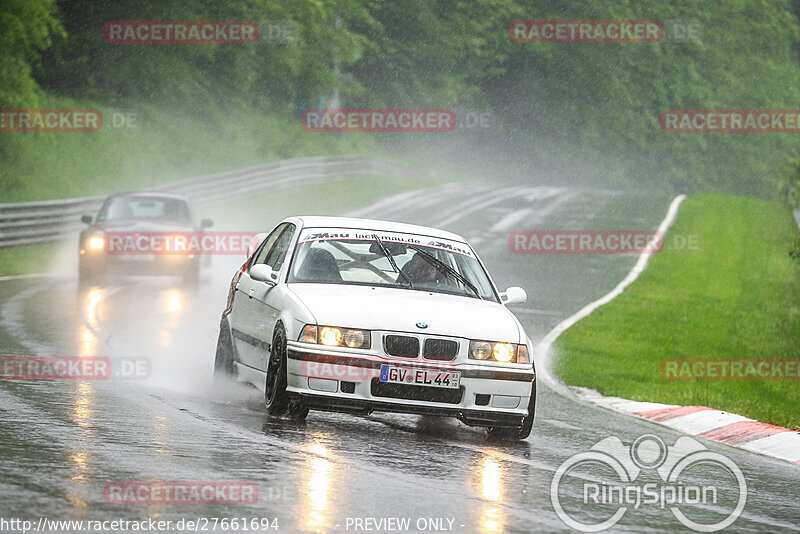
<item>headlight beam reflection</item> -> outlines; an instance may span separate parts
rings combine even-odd
[[[480,526],[480,531],[489,534],[503,533],[505,524],[505,515],[503,510],[498,504],[502,497],[503,481],[503,472],[499,461],[491,455],[488,455],[483,458],[480,468],[480,487],[481,497],[487,502],[481,507]]]

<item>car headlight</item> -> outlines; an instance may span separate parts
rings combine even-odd
[[[88,241],[88,248],[92,250],[99,250],[103,249],[105,245],[105,239],[101,236],[92,236]]]
[[[370,332],[366,330],[326,326],[306,325],[301,332],[298,341],[308,343],[314,343],[329,346],[339,346],[353,348],[366,349],[370,349]]]
[[[500,342],[472,341],[470,343],[468,358],[478,360],[489,360],[504,363],[530,363],[530,359],[528,353],[526,345]]]

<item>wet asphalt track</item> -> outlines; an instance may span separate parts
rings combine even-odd
[[[214,345],[229,278],[241,258],[217,256],[213,276],[196,291],[188,291],[167,279],[133,279],[79,293],[71,271],[54,277],[0,282],[0,327],[4,336],[3,355],[107,356],[113,359],[148,358],[153,368],[148,379],[71,382],[0,382],[0,518],[99,519],[278,518],[279,531],[288,532],[387,531],[395,523],[356,523],[356,519],[410,518],[410,531],[499,532],[571,531],[553,510],[550,485],[557,468],[573,454],[583,452],[605,437],[616,436],[628,445],[642,434],[654,433],[671,446],[680,434],[645,422],[593,409],[558,395],[540,381],[534,435],[520,443],[489,443],[484,432],[447,419],[377,414],[367,417],[311,412],[305,423],[269,419],[260,408],[260,394],[238,385],[230,391],[213,391],[210,380]],[[401,194],[359,211],[355,215],[436,226],[460,233],[472,242],[501,288],[518,284],[528,289],[529,303],[513,308],[535,342],[560,321],[613,288],[635,262],[635,256],[587,255],[511,255],[507,235],[514,229],[654,229],[665,214],[670,198],[550,187],[452,186]],[[800,468],[707,441],[704,445],[727,456],[740,467],[748,483],[748,499],[742,515],[727,531],[748,532],[800,531]],[[107,482],[146,481],[245,481],[259,486],[259,502],[250,506],[121,506],[104,503],[103,491]],[[634,532],[688,531],[667,508],[644,505],[629,509],[612,531]],[[698,469],[687,478],[687,483],[716,484],[726,496],[737,490],[733,481]],[[615,508],[580,507],[572,493],[571,515],[587,522],[610,516]],[[723,508],[686,506],[682,509],[701,518],[724,512]]]

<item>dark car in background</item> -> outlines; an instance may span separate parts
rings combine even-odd
[[[203,219],[196,224],[187,198],[176,194],[145,192],[130,192],[110,195],[104,202],[94,220],[90,215],[83,215],[80,220],[88,225],[81,233],[79,239],[79,280],[81,284],[102,283],[110,276],[135,275],[179,275],[187,282],[196,282],[200,276],[201,256],[188,254],[175,247],[179,242],[169,237],[183,237],[200,232],[214,224],[210,219]]]

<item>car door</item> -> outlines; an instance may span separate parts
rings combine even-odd
[[[263,262],[271,268],[275,273],[279,273],[277,283],[265,282],[254,282],[257,284],[253,293],[252,304],[258,316],[262,318],[258,326],[259,332],[256,336],[271,344],[274,329],[281,312],[281,300],[276,289],[277,284],[282,280],[284,263],[295,233],[295,225],[288,223],[264,257]],[[268,351],[263,351],[257,361],[257,368],[266,371]]]
[[[266,336],[267,321],[263,315],[262,302],[254,298],[258,294],[263,301],[262,293],[266,293],[266,283],[251,279],[249,268],[256,263],[265,263],[268,254],[289,224],[281,223],[264,240],[255,254],[247,269],[243,272],[235,286],[234,300],[229,317],[233,342],[239,362],[250,367],[260,369],[265,360],[265,354],[271,342],[271,332]]]

